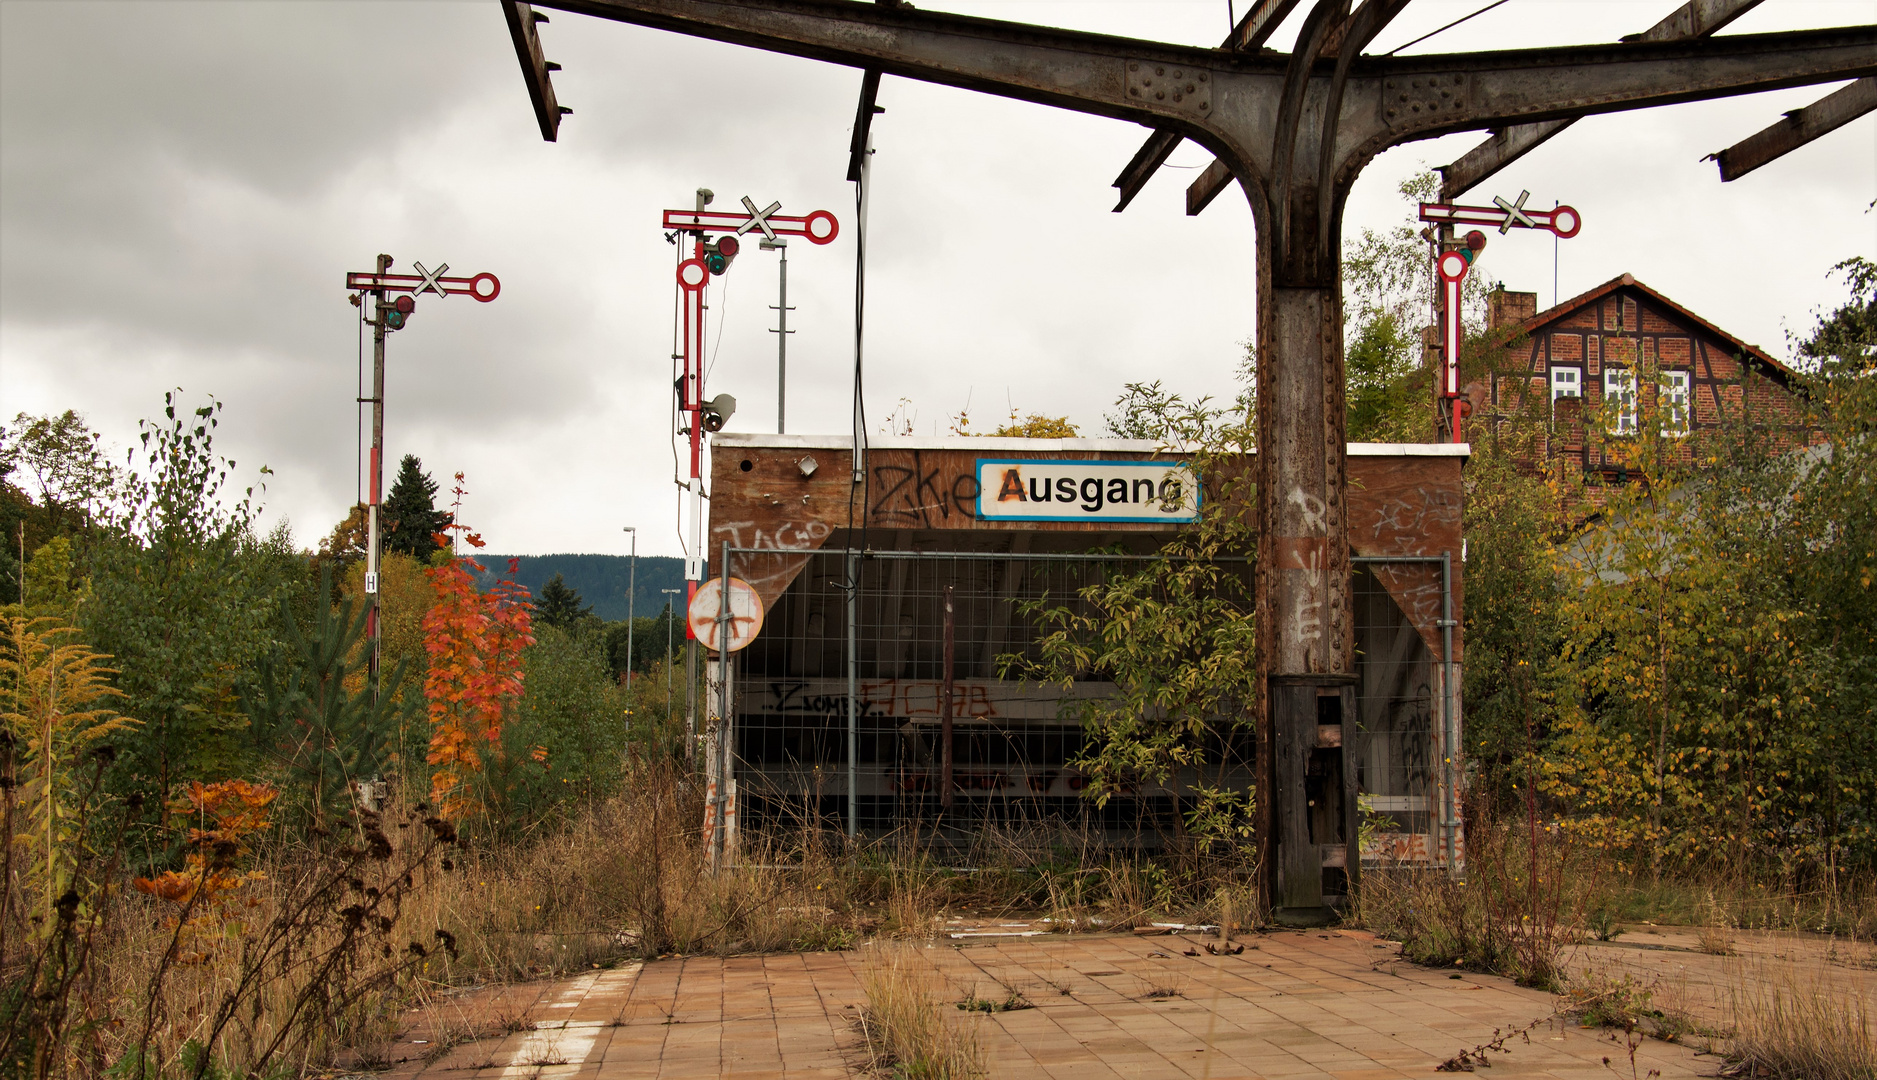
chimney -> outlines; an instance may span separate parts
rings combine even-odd
[[[1489,294],[1488,332],[1521,322],[1535,315],[1537,296],[1536,292],[1512,292],[1500,288]]]

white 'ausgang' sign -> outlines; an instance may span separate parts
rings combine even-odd
[[[977,459],[978,498],[976,515],[982,520],[1027,521],[1083,521],[1181,523],[1198,520],[1200,489],[1192,469],[1176,461],[1101,461],[1097,460],[1029,459]]]

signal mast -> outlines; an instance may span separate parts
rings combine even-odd
[[[679,375],[674,384],[680,424],[677,434],[689,437],[689,522],[685,564],[687,612],[704,578],[706,554],[704,545],[702,455],[703,433],[719,431],[735,412],[736,400],[728,393],[705,399],[705,292],[711,278],[725,273],[741,250],[743,236],[756,230],[766,245],[778,243],[781,236],[800,236],[817,245],[829,244],[839,233],[835,215],[823,209],[801,217],[779,215],[779,200],[760,210],[748,195],[741,199],[745,213],[706,211],[715,193],[699,187],[693,211],[664,210],[661,225],[671,242],[682,244],[688,236],[692,254],[677,266],[678,304]],[[692,690],[696,683],[695,635],[687,618],[687,705],[686,736],[687,757],[695,748],[696,702]]]
[[[703,579],[705,560],[703,540],[702,433],[719,431],[735,411],[735,399],[727,393],[705,400],[704,311],[705,291],[711,278],[725,273],[740,251],[744,234],[757,230],[768,243],[782,236],[800,236],[819,246],[829,243],[839,234],[836,216],[824,209],[802,217],[779,216],[779,201],[759,210],[751,197],[742,197],[745,212],[712,212],[705,209],[715,197],[709,189],[699,188],[694,211],[664,210],[662,225],[675,243],[688,236],[692,245],[692,256],[678,265],[679,309],[680,375],[675,384],[677,410],[682,420],[678,433],[689,437],[689,525],[685,575],[692,594]]]

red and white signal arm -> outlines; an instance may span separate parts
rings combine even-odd
[[[736,578],[729,578],[729,619],[727,624],[719,624],[723,606],[722,577],[717,577],[705,582],[697,588],[688,608],[687,618],[692,635],[708,649],[719,652],[719,626],[727,625],[727,651],[736,652],[751,644],[760,630],[764,619],[764,606],[759,594],[748,583]]]

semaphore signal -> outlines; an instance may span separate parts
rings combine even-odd
[[[349,302],[361,309],[361,321],[373,326],[373,396],[357,400],[372,405],[372,438],[370,456],[370,500],[368,506],[367,562],[364,585],[368,603],[367,630],[370,647],[368,677],[375,701],[378,694],[382,637],[379,596],[383,451],[385,341],[387,334],[405,328],[416,309],[416,297],[428,291],[441,299],[461,294],[487,304],[500,294],[500,283],[494,274],[481,273],[468,277],[445,277],[449,264],[440,262],[434,271],[413,260],[414,275],[388,273],[394,259],[382,254],[377,257],[375,271],[346,273],[346,288],[353,291]],[[368,312],[365,302],[368,293],[374,302]]]

